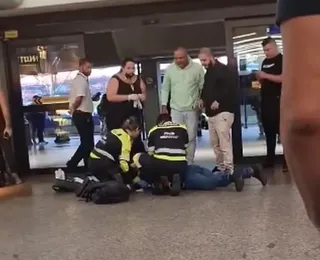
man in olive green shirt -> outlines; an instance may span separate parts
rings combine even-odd
[[[185,48],[179,47],[174,53],[175,62],[169,66],[165,74],[161,91],[161,95],[162,113],[168,113],[167,105],[169,97],[170,95],[170,100],[171,114],[173,122],[186,125],[189,137],[189,143],[187,151],[188,164],[193,164],[196,147],[196,141],[198,122],[198,104],[204,81],[204,71],[201,65],[194,62],[192,60],[189,56]]]

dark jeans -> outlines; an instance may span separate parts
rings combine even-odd
[[[84,160],[84,164],[87,169],[88,165],[88,162],[89,156],[94,146],[94,126],[93,119],[91,113],[87,113],[80,111],[75,111],[72,117],[74,123],[76,127],[80,137],[80,144],[74,155],[72,157],[66,165],[70,168],[76,168],[81,160],[83,159]]]
[[[104,158],[100,159],[94,159],[90,158],[89,161],[89,169],[90,173],[102,182],[108,181],[109,180],[113,180],[115,175],[120,173],[122,177],[125,184],[131,184],[135,176],[136,178],[136,171],[132,170],[129,170],[129,172],[123,173],[120,167],[116,162],[109,159]]]
[[[168,177],[168,181],[172,181],[172,176],[175,174],[179,174],[181,178],[181,181],[183,181],[185,172],[187,167],[187,162],[185,161],[172,161],[162,160],[155,158],[152,156],[148,154],[142,154],[139,158],[139,162],[141,166],[140,172],[140,178],[147,182],[151,184],[152,183],[159,182],[161,177],[163,176]]]

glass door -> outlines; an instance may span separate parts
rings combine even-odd
[[[243,157],[258,157],[266,155],[266,146],[264,132],[260,118],[260,84],[256,79],[254,73],[260,70],[262,62],[265,58],[262,45],[262,41],[268,37],[272,37],[278,45],[280,52],[282,52],[282,42],[279,28],[274,25],[274,18],[266,18],[262,19],[257,19],[234,21],[228,21],[226,24],[226,30],[228,46],[227,45],[228,56],[234,59],[237,65],[239,78],[240,96],[240,117],[239,130],[241,133],[241,153]],[[276,154],[283,154],[280,137],[279,136]]]
[[[68,112],[68,97],[70,89],[70,83],[76,75],[78,70],[78,62],[81,57],[84,57],[83,41],[82,36],[73,36],[69,37],[61,37],[44,39],[21,41],[20,40],[8,42],[7,47],[7,52],[10,59],[10,65],[9,72],[13,87],[9,91],[10,101],[12,107],[11,111],[15,111],[13,116],[14,120],[14,136],[15,150],[23,164],[31,169],[38,169],[64,167],[79,145],[79,140],[77,131],[75,127],[72,123],[71,116]]]

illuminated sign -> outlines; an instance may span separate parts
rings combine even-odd
[[[5,31],[4,34],[4,38],[7,39],[14,39],[18,38],[18,31],[16,30],[8,30],[10,31]]]
[[[38,64],[40,60],[40,58],[38,54],[33,54],[35,55],[19,56],[18,59],[20,65],[27,65]]]

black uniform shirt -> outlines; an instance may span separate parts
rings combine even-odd
[[[278,0],[277,11],[277,23],[280,24],[286,21],[296,17],[311,15],[315,15],[320,14],[320,1],[318,0]]]
[[[266,104],[264,105],[270,106],[273,102],[279,100],[280,102],[281,88],[282,84],[281,83],[277,83],[269,80],[263,80],[261,84],[261,101],[262,105]],[[264,72],[268,74],[275,75],[281,75],[282,73],[282,62],[283,58],[282,54],[280,54],[275,57],[270,59],[265,59],[262,64],[261,69]]]
[[[189,141],[188,139],[188,135],[186,127],[182,125],[169,122],[153,127],[149,132],[148,141],[148,148],[149,152],[153,153],[156,158],[172,161],[185,160],[186,152],[186,148]]]
[[[115,129],[107,133],[107,135],[97,142],[92,152],[94,154],[98,157],[101,158],[108,158],[116,162],[118,162],[121,160],[128,161],[129,163],[130,159],[130,155],[132,142],[130,136],[122,129]]]

